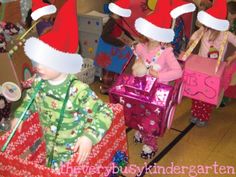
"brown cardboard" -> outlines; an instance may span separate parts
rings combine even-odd
[[[15,75],[14,70],[13,64],[12,61],[7,54],[8,53],[0,53],[0,85],[1,85],[5,82],[11,81],[12,82],[16,83],[18,85],[20,84],[17,76]]]
[[[32,66],[31,62],[24,53],[24,51],[22,47],[20,47],[11,57],[6,53],[1,53],[0,56],[0,85],[4,83],[5,82],[10,81],[15,83],[19,86],[21,87],[21,86],[20,82],[26,80],[24,72],[26,68],[28,70],[31,72],[32,72]]]
[[[21,21],[21,17],[20,4],[20,0],[15,1],[9,2],[5,4],[5,13],[2,20],[8,22],[16,23]],[[3,6],[3,5],[4,4],[0,5]]]

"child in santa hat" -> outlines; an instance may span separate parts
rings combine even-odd
[[[47,32],[52,28],[55,18],[55,14],[57,10],[56,6],[52,4],[51,3],[50,1],[46,0],[32,0],[32,7],[28,12],[27,16],[25,20],[26,25],[25,23],[26,28],[30,28],[32,24],[32,21],[36,21],[40,19],[40,20],[36,26],[37,31],[38,35],[39,35],[43,34]]]
[[[125,17],[130,17],[132,12],[130,8],[131,4],[131,2],[130,2],[131,0],[117,0],[114,2],[109,3],[109,6],[108,7],[111,12],[118,15],[118,16]]]
[[[178,57],[181,52],[186,46],[188,42],[188,38],[186,35],[185,22],[183,18],[182,19],[182,14],[190,13],[191,12],[195,11],[196,7],[193,3],[188,3],[184,1],[180,0],[172,0],[171,3],[172,7],[172,11],[170,12],[171,16],[174,20],[172,27],[173,28],[175,33],[174,39],[171,43],[173,48],[174,55]]]
[[[196,42],[199,37],[201,39],[201,43],[198,55],[202,56],[207,58],[218,59],[219,55],[220,48],[223,47],[223,54],[222,58],[224,59],[224,56],[226,52],[228,42],[236,46],[236,36],[232,33],[228,31],[229,27],[229,23],[226,19],[227,15],[227,4],[226,0],[215,0],[212,7],[206,10],[207,11],[202,11],[198,12],[197,17],[198,21],[202,24],[201,28],[198,30],[191,36],[189,44],[187,48]],[[196,100],[192,100],[192,106],[191,110],[192,114],[191,121],[199,127],[205,126],[209,120],[214,107],[213,105],[200,101]],[[222,44],[224,40],[226,44]],[[225,84],[225,88],[227,88],[227,84]]]
[[[37,73],[38,74],[33,83],[31,88],[27,90],[27,93],[21,104],[17,109],[14,114],[16,118],[12,120],[12,126],[16,125],[17,120],[25,110],[27,104],[33,95],[36,94],[34,100],[27,113],[38,112],[46,146],[47,162],[47,166],[57,169],[64,163],[69,160],[74,153],[79,153],[78,160],[79,164],[83,163],[89,155],[93,145],[99,142],[109,128],[113,117],[113,113],[109,107],[101,101],[89,87],[89,86],[77,80],[73,74],[80,72],[83,58],[76,53],[78,46],[78,30],[76,6],[76,0],[67,0],[58,13],[53,27],[51,31],[42,35],[38,38],[32,37],[26,40],[24,47],[25,54],[36,63]],[[19,130],[22,128],[20,124]]]
[[[148,41],[144,43],[140,43],[135,46],[134,52],[138,58],[132,68],[133,70],[133,75],[140,77],[147,74],[157,78],[160,83],[168,84],[169,82],[177,79],[182,77],[182,70],[173,52],[173,49],[170,44],[174,38],[174,31],[172,28],[172,20],[170,15],[170,11],[174,18],[176,18],[184,13],[190,12],[195,10],[194,5],[187,3],[171,5],[169,1],[163,0],[159,0],[156,5],[154,12],[144,18],[138,18],[135,22],[135,27],[137,31],[146,37]],[[145,159],[152,158],[157,150],[157,139],[156,137],[158,129],[154,130],[148,133],[140,129],[135,132],[134,138],[135,142],[142,142],[144,143],[141,154],[141,157]],[[144,121],[142,127],[147,127],[146,124],[153,124],[156,120],[148,120]]]

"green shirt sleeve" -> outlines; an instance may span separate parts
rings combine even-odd
[[[113,112],[108,106],[108,105],[103,102],[96,95],[89,87],[88,85],[81,83],[80,82],[79,91],[77,97],[77,99],[79,107],[79,111],[83,113],[85,116],[85,125],[84,130],[82,135],[86,136],[92,140],[93,144],[95,144],[99,142],[105,134],[106,132],[110,127],[113,117]]]
[[[27,105],[31,99],[33,92],[34,94],[35,89],[35,85],[38,85],[35,83],[38,83],[38,79],[36,79],[34,83],[33,83],[31,88],[26,90],[24,94],[24,97],[23,97],[21,102],[17,109],[15,110],[14,115],[15,118],[20,118],[22,114],[25,110]],[[35,103],[33,102],[26,114],[24,118],[25,119],[29,117],[31,113],[35,111]]]

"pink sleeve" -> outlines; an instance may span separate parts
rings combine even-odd
[[[183,73],[181,68],[176,58],[173,53],[173,49],[171,48],[166,48],[163,54],[164,54],[163,56],[166,61],[165,63],[167,68],[166,70],[164,69],[159,71],[158,74],[158,78],[160,82],[167,82],[175,80],[179,78],[181,78]]]
[[[233,44],[236,48],[236,35],[232,34],[234,33],[228,32],[228,42],[231,43],[232,43],[232,46]]]

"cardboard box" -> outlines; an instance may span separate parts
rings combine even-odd
[[[20,1],[16,0],[18,1],[14,1],[4,2],[5,4],[5,9],[3,10],[2,8],[3,4],[1,4],[0,8],[1,8],[1,15],[3,15],[3,19],[0,19],[3,21],[15,23],[20,23],[21,21],[21,14]],[[2,14],[4,12],[6,13]]]
[[[103,177],[108,176],[110,172],[114,166],[113,158],[117,151],[125,152],[128,156],[127,149],[126,128],[124,123],[124,119],[123,110],[122,106],[118,104],[109,105],[112,109],[114,113],[114,118],[111,126],[102,140],[92,148],[92,152],[86,161],[84,165],[79,165],[76,163],[77,155],[75,154],[70,161],[63,166],[58,170],[53,170],[49,168],[45,167],[45,144],[43,140],[41,140],[42,134],[41,127],[40,129],[39,121],[35,115],[25,121],[21,132],[16,132],[5,152],[0,152],[0,176],[14,176],[23,177],[27,176],[50,177],[86,176],[95,177]],[[0,137],[0,147],[2,147],[8,137],[9,133],[8,133]]]
[[[169,85],[162,84],[157,82],[156,78],[149,76],[145,76],[141,78],[134,77],[133,75],[121,74],[118,78],[116,82],[113,86],[109,91],[109,96],[110,102],[114,103],[118,103],[122,104],[124,108],[124,112],[125,120],[127,126],[137,130],[141,130],[150,134],[158,136],[162,136],[168,126],[169,129],[174,114],[173,110],[175,103],[172,96],[174,87]]]
[[[122,73],[122,72],[131,59],[133,55],[133,53],[130,47],[126,45],[123,47],[117,47],[107,43],[101,38],[99,40],[95,58],[94,65],[99,67],[104,68],[108,71],[110,71],[120,74],[118,73]]]
[[[1,68],[0,73],[0,84],[2,84],[5,82],[12,82],[16,83],[20,88],[21,86],[21,81],[27,80],[27,79],[31,77],[33,73],[32,64],[31,62],[24,53],[24,51],[22,47],[18,47],[20,48],[11,56],[7,54],[9,53],[0,53],[0,64]]]
[[[224,90],[223,79],[224,71],[226,66],[226,62],[221,62],[220,66],[217,72],[218,73],[215,73],[215,69],[217,62],[217,61],[212,59],[201,57],[197,55],[191,55],[187,60],[184,67],[183,84],[181,89],[182,95],[190,98],[198,100],[203,101],[210,104],[217,105],[219,104],[223,96]]]
[[[103,14],[96,11],[92,11],[85,14],[79,14],[78,16],[79,30],[80,41],[79,44],[80,48],[80,52],[83,57],[88,58],[94,59],[96,54],[98,42],[101,35],[103,29],[103,25],[106,23],[109,18],[110,17],[106,14]],[[102,73],[102,69],[100,67],[96,66],[95,76],[97,76],[101,77]]]
[[[94,59],[96,52],[98,41],[103,29],[103,26],[105,22],[104,19],[105,17],[101,15],[99,16],[100,13],[96,13],[93,11],[87,14],[79,14],[78,17],[79,29],[80,43],[80,47],[81,53],[83,57],[90,58]]]

